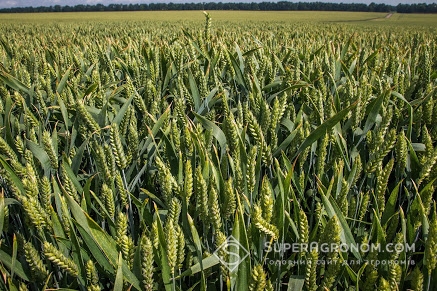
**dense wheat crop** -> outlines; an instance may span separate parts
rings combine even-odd
[[[12,290],[76,289],[89,290],[437,290],[437,222],[435,198],[437,171],[437,32],[431,29],[390,26],[273,21],[214,22],[207,13],[202,21],[120,21],[47,23],[43,25],[4,22],[0,27],[0,288]]]

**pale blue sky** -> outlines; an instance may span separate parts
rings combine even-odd
[[[96,4],[100,3],[106,5],[113,3],[121,4],[138,3],[147,3],[170,2],[177,3],[192,2],[196,3],[197,2],[261,2],[265,1],[267,2],[273,0],[229,0],[231,1],[223,0],[212,1],[204,0],[200,1],[186,0],[134,0],[86,0],[0,0],[0,8],[17,7],[39,6],[68,5],[73,6],[79,4]],[[383,3],[392,5],[396,5],[400,3],[410,4],[415,3],[433,3],[437,2],[437,0],[367,0],[342,0],[338,1],[332,0],[316,0],[322,2],[332,2],[355,3],[364,3],[368,4],[372,2],[379,3]],[[291,2],[315,2],[310,0],[295,0]]]

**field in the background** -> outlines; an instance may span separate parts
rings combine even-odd
[[[404,26],[407,27],[412,25],[416,26],[437,27],[437,16],[430,14],[401,14],[395,13],[390,18],[386,18],[387,13],[347,12],[316,12],[294,11],[290,12],[280,11],[209,11],[215,21],[222,22],[242,22],[246,21],[267,22],[272,21],[290,23],[296,22],[313,23],[340,23],[365,24],[372,25],[376,23],[386,25]],[[146,11],[144,12],[106,12],[62,13],[17,14],[0,14],[0,23],[55,23],[73,23],[95,21],[162,21],[203,22],[203,15],[201,11]]]
[[[219,291],[350,291],[437,290],[437,21],[434,16],[368,13],[320,12],[267,12],[194,11],[186,12],[0,14],[0,290]]]

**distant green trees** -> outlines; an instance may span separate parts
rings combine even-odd
[[[437,13],[437,4],[435,3],[431,4],[421,3],[418,3],[414,4],[398,4],[396,7],[396,11],[400,13]]]
[[[348,11],[371,12],[388,12],[395,11],[401,13],[437,13],[437,4],[428,4],[424,3],[414,4],[400,4],[396,6],[387,5],[382,3],[370,3],[369,5],[360,3],[335,3],[313,2],[298,2],[280,1],[278,2],[262,2],[258,3],[254,2],[249,3],[245,2],[235,3],[213,2],[185,3],[161,3],[139,4],[110,4],[106,6],[102,4],[90,5],[85,5],[81,4],[73,6],[61,6],[59,5],[51,6],[6,8],[0,9],[0,13],[44,12],[76,12],[109,11],[148,11],[171,10],[239,10],[282,11]]]

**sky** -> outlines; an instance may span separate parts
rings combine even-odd
[[[91,5],[100,3],[101,4],[106,5],[114,3],[121,4],[151,3],[166,2],[180,3],[189,2],[200,2],[193,0],[0,0],[0,8],[21,7],[27,7],[31,6],[35,7],[42,6],[51,6],[58,5],[65,6],[67,5],[72,6],[80,4],[89,4]],[[355,3],[363,3],[368,4],[372,2],[379,3],[383,3],[391,5],[396,5],[400,3],[406,4],[421,3],[436,3],[437,0],[367,0],[315,0],[322,2],[332,2]],[[202,0],[201,2],[250,2],[277,1],[273,0],[214,0],[210,1],[206,0]],[[294,0],[291,2],[315,2],[311,0]]]

